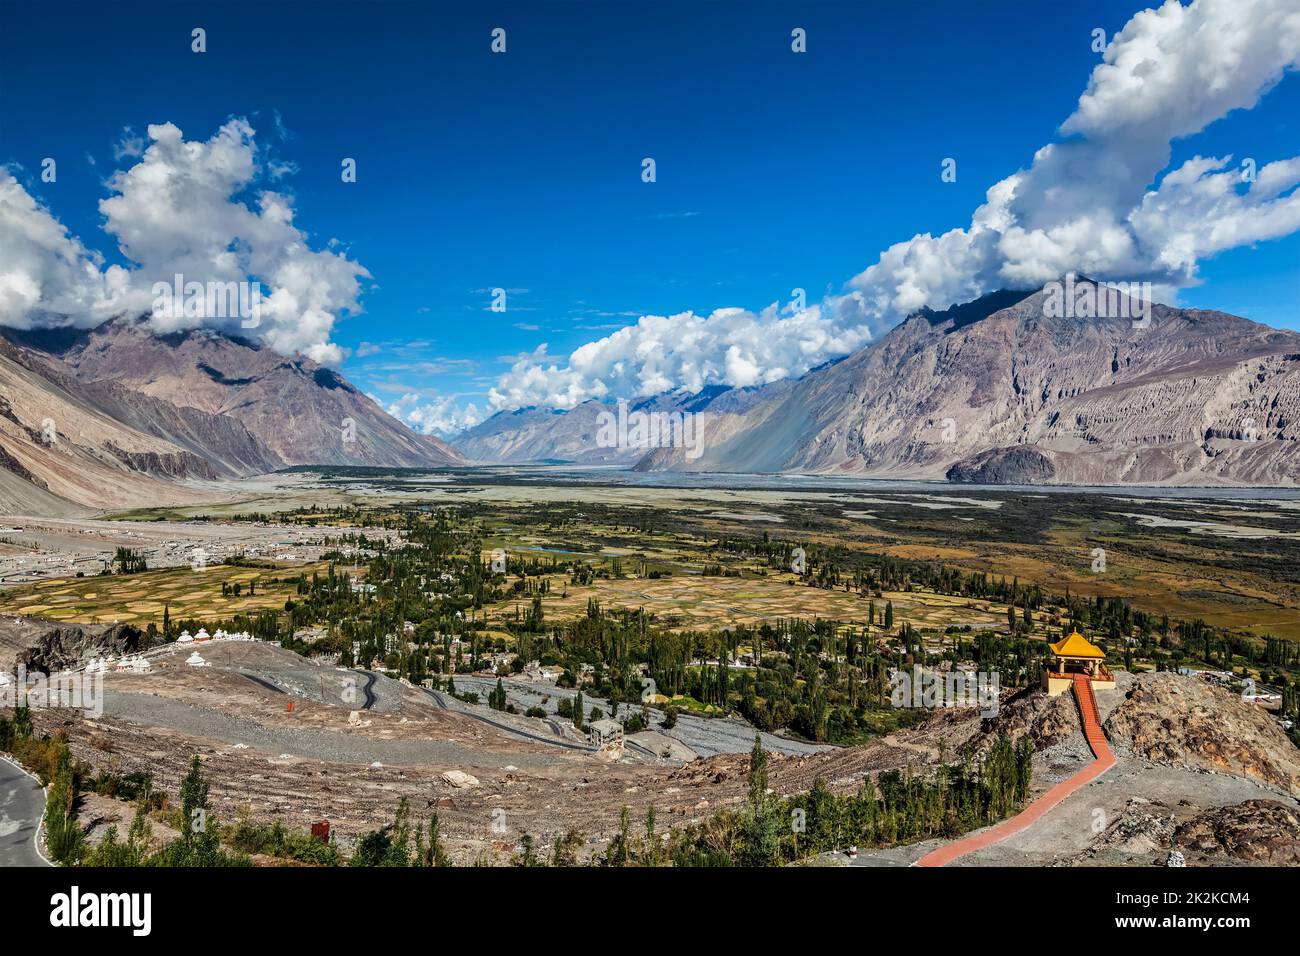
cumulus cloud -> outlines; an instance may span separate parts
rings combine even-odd
[[[539,404],[567,407],[587,399],[632,395],[709,384],[749,385],[794,375],[854,349],[922,306],[941,309],[1000,288],[1033,288],[1072,270],[1109,281],[1148,281],[1164,291],[1195,284],[1199,260],[1230,248],[1287,235],[1300,228],[1300,157],[1264,163],[1252,182],[1232,157],[1195,157],[1159,178],[1170,164],[1172,141],[1192,135],[1236,109],[1250,109],[1290,69],[1300,68],[1300,10],[1293,0],[1172,0],[1135,15],[1108,45],[1073,113],[1061,124],[1061,139],[1038,150],[1031,164],[990,187],[968,226],[936,236],[926,233],[889,247],[841,293],[799,313],[723,309],[705,318],[689,312],[667,317],[648,316],[555,362],[543,352],[516,362],[489,395],[494,409]]]
[[[525,405],[568,407],[587,400],[652,394],[680,387],[693,392],[720,380],[736,386],[757,385],[804,373],[830,356],[853,350],[871,337],[870,326],[844,327],[824,304],[798,310],[772,305],[758,314],[740,309],[720,309],[705,317],[691,312],[665,316],[642,316],[637,323],[573,351],[563,365],[550,360],[544,345],[532,353],[517,358],[510,370],[488,394],[493,408],[510,408]]]
[[[115,173],[107,182],[111,195],[98,204],[107,230],[133,268],[102,268],[102,259],[75,239],[6,172],[0,180],[0,244],[5,252],[0,288],[0,321],[7,325],[93,325],[122,312],[146,312],[153,329],[162,332],[206,326],[256,337],[283,354],[302,353],[323,364],[339,364],[344,352],[330,340],[334,325],[341,316],[359,311],[360,280],[369,277],[368,270],[338,251],[311,249],[306,234],[295,226],[291,197],[269,189],[247,196],[263,171],[274,180],[285,165],[268,159],[255,143],[255,130],[243,119],[231,119],[208,141],[187,141],[173,123],[148,126],[146,147],[127,131],[118,158],[138,158],[138,162]],[[187,283],[257,282],[262,298],[255,326],[246,325],[247,316],[155,307],[154,284],[172,285],[177,274]]]
[[[437,398],[430,401],[418,393],[406,393],[396,401],[386,405],[386,411],[395,418],[404,422],[422,434],[448,437],[480,423],[484,416],[473,402],[459,408],[452,397]],[[383,402],[376,397],[372,396],[383,407]]]
[[[46,208],[37,203],[9,171],[0,166],[0,325],[23,329],[55,325],[92,327],[128,307],[142,307],[149,300],[132,292],[131,275],[118,265],[104,269],[102,257],[88,250],[77,238],[71,236]]]

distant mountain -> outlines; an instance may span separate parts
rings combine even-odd
[[[1300,482],[1300,333],[1276,330],[1226,313],[1152,305],[1148,327],[1136,327],[1131,318],[1058,317],[1044,291],[1031,293],[999,292],[943,312],[919,311],[873,344],[835,364],[809,373],[781,394],[756,404],[694,460],[662,451],[648,456],[638,467],[731,472],[796,472],[986,482],[1206,485],[1234,484],[1291,485]],[[1096,285],[1080,277],[1079,289]]]
[[[467,460],[485,463],[524,463],[561,462],[581,464],[634,464],[646,455],[647,448],[602,441],[601,424],[620,412],[616,403],[591,400],[565,410],[532,407],[499,413],[454,438],[454,445]],[[699,414],[707,429],[722,430],[729,419],[739,416],[759,402],[783,392],[792,383],[780,382],[767,386],[744,388],[713,385],[695,393],[679,390],[626,402],[626,413]]]
[[[58,501],[101,507],[193,497],[175,482],[261,474],[289,465],[312,464],[429,467],[461,462],[459,455],[438,439],[413,433],[339,375],[300,356],[291,359],[253,343],[206,330],[154,336],[143,324],[119,318],[92,330],[4,331],[0,341],[0,511],[46,513],[58,509]]]

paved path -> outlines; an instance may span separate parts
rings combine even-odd
[[[1095,758],[1090,764],[1066,780],[1055,785],[1027,806],[1018,814],[996,825],[936,849],[917,860],[915,866],[940,867],[972,852],[997,843],[1028,828],[1078,789],[1100,776],[1116,764],[1116,759],[1100,726],[1095,701],[1089,680],[1081,675],[1076,675],[1073,687],[1083,721],[1085,735]]]
[[[49,865],[37,850],[36,837],[39,824],[44,812],[45,794],[37,781],[7,760],[0,759],[0,867],[40,867]]]
[[[377,679],[377,675],[371,672],[361,669],[356,671],[366,677],[366,683],[363,689],[365,697],[365,702],[362,708],[368,710],[374,707],[377,699],[374,689]]]

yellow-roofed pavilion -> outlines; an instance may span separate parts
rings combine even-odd
[[[1042,687],[1051,697],[1070,690],[1076,675],[1082,675],[1088,678],[1094,690],[1111,689],[1115,687],[1113,675],[1104,665],[1105,653],[1076,630],[1050,646],[1051,657],[1044,667]]]

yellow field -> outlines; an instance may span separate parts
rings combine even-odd
[[[563,575],[552,576],[550,583],[551,593],[543,599],[543,612],[552,620],[571,620],[585,615],[589,597],[597,599],[605,610],[643,608],[678,630],[754,625],[790,617],[832,619],[861,626],[866,624],[869,599],[843,590],[830,591],[807,586],[791,573],[775,573],[755,578],[709,577],[681,573],[658,579],[598,579],[588,586],[567,585]],[[887,592],[874,600],[878,623],[888,600],[893,602],[895,627],[906,621],[919,629],[966,625],[976,629],[1006,629],[1006,605],[919,591],[907,592]],[[516,603],[526,613],[531,597],[503,601],[488,609],[490,619],[512,620]]]
[[[188,567],[90,578],[53,579],[0,592],[0,612],[38,615],[52,620],[83,624],[129,622],[143,627],[151,622],[161,625],[165,605],[170,607],[171,619],[215,620],[269,608],[283,608],[284,602],[294,594],[293,585],[262,583],[274,578],[328,569],[327,563],[309,565],[246,567],[215,565],[198,572]],[[251,581],[258,584],[256,595],[222,595],[222,583],[246,585]]]

